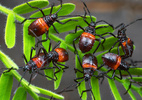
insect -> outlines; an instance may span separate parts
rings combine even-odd
[[[27,64],[23,67],[18,67],[21,69],[23,69],[23,73],[24,72],[21,79],[20,80],[18,86],[19,86],[27,71],[28,72],[31,74],[29,82],[29,86],[30,85],[32,80],[36,77],[37,74],[47,77],[53,80],[56,80],[52,78],[41,73],[40,74],[40,70],[42,70],[44,66],[46,66],[47,63],[46,58],[47,60],[45,53],[44,51],[44,53],[40,53],[40,52],[42,48],[40,48],[38,54],[33,57],[32,58],[32,53],[33,49],[31,49],[30,59],[29,63],[27,60],[24,54],[23,56],[26,63]],[[2,72],[5,73],[10,72],[12,70],[18,70],[16,69],[15,69],[12,67],[10,68],[6,71]],[[45,69],[50,69],[50,67],[49,67]],[[34,73],[35,75],[33,78]]]
[[[78,59],[80,65],[83,70],[83,71],[80,70],[76,68],[74,68],[75,72],[75,73],[79,72],[83,74],[83,77],[79,77],[73,80],[77,83],[75,84],[74,84],[64,89],[60,92],[58,93],[66,92],[64,91],[68,92],[66,91],[71,91],[73,90],[68,90],[69,88],[77,85],[77,88],[81,83],[82,82],[85,80],[85,82],[87,82],[89,86],[89,89],[82,91],[80,98],[82,97],[84,92],[92,91],[90,92],[92,93],[94,100],[95,100],[95,98],[93,94],[91,85],[90,85],[89,81],[91,78],[92,77],[100,78],[104,78],[103,75],[105,74],[101,74],[104,72],[99,71],[97,68],[98,64],[97,63],[97,59],[94,55],[89,53],[90,54],[86,54],[83,56],[82,63],[81,62],[81,61],[78,54],[77,50],[75,49]],[[95,71],[102,73],[98,75],[94,75]]]
[[[129,73],[129,69],[131,65],[132,64],[127,63],[123,58],[122,60],[122,57],[116,54],[112,53],[107,53],[103,55],[102,58],[104,63],[99,67],[98,66],[98,70],[105,65],[109,67],[107,68],[111,68],[106,72],[106,74],[113,70],[113,73],[111,77],[107,76],[108,78],[113,79],[116,77],[121,80],[122,78],[121,70],[122,71],[123,70],[127,72],[131,79],[132,79],[132,76],[130,72]],[[116,74],[115,76],[115,71],[118,70],[120,75],[120,76],[119,78]],[[127,90],[124,94],[126,94],[131,87],[131,83],[132,83],[131,81]]]
[[[50,13],[49,15],[45,15],[41,8],[31,6],[27,1],[27,4],[32,8],[37,9],[42,13],[43,17],[35,18],[27,18],[21,22],[21,24],[25,22],[26,20],[37,19],[29,25],[28,30],[28,34],[34,37],[38,37],[44,34],[45,32],[46,34],[46,39],[44,40],[39,41],[39,42],[46,41],[49,39],[48,35],[49,29],[52,25],[54,29],[58,34],[59,34],[58,30],[56,28],[53,23],[56,21],[57,22],[61,24],[65,24],[70,21],[76,21],[78,20],[70,19],[65,22],[61,22],[57,19],[60,17],[68,17],[77,16],[81,16],[79,15],[72,15],[62,16],[58,16],[58,12],[62,9],[62,0],[59,0],[61,4],[61,6],[57,12],[53,14],[52,13],[53,8],[54,6],[54,2],[51,7]],[[36,34],[33,34],[34,33]]]
[[[101,43],[101,41],[100,39],[96,39],[95,35],[96,36],[98,36],[103,39],[104,39],[104,41],[103,40],[102,45],[105,41],[105,38],[103,36],[103,35],[108,34],[109,34],[115,37],[115,35],[109,32],[101,34],[102,35],[96,34],[96,30],[102,28],[107,27],[105,26],[97,27],[96,29],[96,25],[101,22],[107,23],[107,24],[113,28],[113,26],[105,21],[103,20],[102,20],[95,22],[93,20],[90,12],[86,4],[84,4],[86,3],[82,1],[85,7],[84,9],[85,13],[86,14],[84,15],[85,17],[87,13],[85,9],[86,8],[90,16],[91,21],[89,24],[83,16],[83,19],[86,24],[87,22],[88,27],[85,28],[87,29],[85,29],[79,25],[77,25],[75,29],[75,33],[76,33],[78,28],[79,28],[84,31],[83,32],[80,36],[79,36],[73,40],[73,45],[75,48],[75,42],[78,38],[79,40],[79,46],[80,50],[84,53],[89,51],[91,50],[93,46],[95,41],[98,41],[99,43],[95,50],[94,49],[94,54],[100,45]]]
[[[97,69],[97,60],[95,56],[91,54],[85,54],[83,57],[82,62],[82,64],[78,58],[80,64],[83,69],[83,71],[82,71],[78,69],[74,69],[76,74],[76,72],[79,72],[83,74],[83,77],[79,77],[73,80],[78,83],[78,85],[84,80],[86,81],[84,82],[87,82],[89,86],[89,89],[82,91],[80,98],[82,97],[84,92],[92,91],[90,92],[92,93],[94,100],[95,100],[95,98],[93,94],[91,85],[90,85],[89,81],[91,78],[93,76],[97,78],[100,76],[93,75],[95,71],[99,71]],[[81,79],[83,79],[83,80],[79,81],[77,81]]]
[[[55,48],[62,42],[59,41],[56,45],[55,47],[54,45],[54,47],[51,52],[49,47],[49,51],[50,52],[46,53],[47,61],[48,63],[52,62],[55,67],[58,68],[58,71],[55,72],[54,75],[55,76],[57,80],[57,78],[55,74],[57,74],[57,73],[61,71],[61,69],[61,68],[57,66],[57,64],[65,67],[63,69],[62,67],[63,72],[65,68],[66,69],[69,67],[65,65],[58,62],[64,62],[68,61],[69,57],[68,52],[63,48]],[[42,49],[45,51],[45,50],[43,47]]]
[[[39,74],[43,76],[47,77],[53,80],[57,80],[56,74],[57,73],[61,71],[61,68],[57,66],[57,64],[65,67],[63,68],[62,68],[63,70],[67,68],[68,68],[68,66],[58,63],[59,62],[64,62],[68,60],[68,53],[65,49],[61,48],[56,48],[61,42],[59,41],[52,50],[53,51],[50,51],[47,53],[45,49],[42,47],[39,49],[38,54],[37,54],[33,57],[32,58],[32,53],[35,48],[31,48],[30,61],[28,62],[25,56],[26,55],[22,55],[24,56],[24,60],[26,61],[26,65],[24,67],[20,67],[18,68],[22,68],[24,72],[18,86],[20,85],[20,83],[24,76],[26,72],[29,72],[31,74],[29,84],[29,86],[31,82],[35,77],[38,73]],[[40,70],[52,69],[53,68],[58,68],[58,71],[55,72],[54,75],[56,78],[56,79],[54,79],[48,76],[41,73],[40,74]],[[55,67],[50,67],[46,66],[51,62],[53,63]],[[4,72],[5,73],[10,71],[14,69],[15,71],[16,69],[15,70],[13,67]],[[33,74],[37,74],[36,75],[33,77]],[[50,50],[50,48],[48,49]]]
[[[120,52],[119,47],[120,45],[124,53],[124,55],[122,55],[122,58],[127,58],[132,56],[133,52],[133,46],[134,42],[128,37],[127,38],[126,31],[126,27],[127,27],[136,22],[140,20],[142,20],[142,18],[140,19],[138,19],[126,25],[123,23],[122,23],[119,25],[115,27],[115,29],[119,28],[120,26],[120,28],[117,33],[117,37],[115,38],[119,38],[118,39],[109,50],[109,53],[113,47],[114,49],[114,46],[118,43],[117,49],[118,51],[118,55],[120,55]]]

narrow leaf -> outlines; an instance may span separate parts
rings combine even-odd
[[[132,75],[142,75],[141,71],[142,73],[142,68],[130,68],[129,71],[131,74]],[[129,75],[126,71],[122,71],[122,75]]]
[[[27,94],[25,90],[25,88],[21,87],[19,87],[16,92],[12,100],[26,100],[27,96]]]
[[[58,89],[58,88],[60,84],[63,73],[62,69],[61,71],[56,74],[57,78],[57,79],[54,83],[54,88],[55,90]],[[59,68],[58,70],[56,67],[55,72],[59,70]],[[60,64],[64,64],[66,63],[62,63]],[[57,66],[62,67],[60,65]]]
[[[133,81],[134,80],[137,82],[142,82],[142,77],[133,77]],[[130,79],[130,78],[129,77],[129,79]]]
[[[61,21],[61,22],[65,22],[69,20],[70,19],[76,20],[77,21],[72,21],[65,23],[67,24],[62,24],[55,22],[54,25],[60,34],[61,33],[68,31],[73,30],[74,33],[74,30],[77,25],[82,25],[80,26],[84,27],[88,25],[84,22],[82,17],[71,17],[73,18],[69,18],[62,20]],[[52,33],[57,33],[52,26],[51,28],[50,26],[49,32]],[[89,23],[91,21],[89,16],[86,16],[86,19]],[[95,16],[94,18],[93,16],[93,20],[96,20]]]
[[[101,36],[101,34],[109,32],[112,33],[114,32],[114,29],[110,26],[106,24],[99,24],[101,25],[96,25],[98,26],[94,27],[99,29],[96,29],[96,34],[100,34]],[[105,34],[107,35],[102,35],[104,36],[108,35],[112,36],[109,34]],[[101,27],[101,28],[100,29],[100,27]]]
[[[115,99],[116,100],[122,100],[122,99],[115,84],[114,80],[110,79],[108,79],[108,82],[112,92]]]
[[[83,32],[83,30],[79,30],[78,32],[77,30],[77,33],[71,33],[67,35],[66,34],[65,41],[66,43],[71,44],[72,44],[74,39],[80,36]],[[78,42],[76,39],[76,44]],[[74,30],[72,31],[74,32]]]
[[[15,23],[14,20],[15,22],[14,15],[13,13],[9,13],[7,19],[5,31],[5,42],[8,48],[10,48],[14,47],[15,43],[16,27]]]
[[[74,11],[75,7],[75,5],[71,3],[66,3],[62,5],[62,9],[58,12],[58,16],[64,16],[69,14]],[[39,11],[35,13],[30,16],[30,18],[39,17],[43,17],[42,13]],[[49,15],[50,13],[51,7],[49,8],[43,9],[43,11],[45,15]],[[52,13],[53,14],[57,12],[59,10],[60,6],[59,4],[58,6],[54,6]]]
[[[94,96],[96,100],[101,100],[101,96],[99,88],[99,82],[97,78],[93,77],[91,79],[91,85],[93,93]]]
[[[30,21],[26,21],[24,24],[23,31],[23,50],[25,51],[23,51],[27,59],[28,62],[30,60],[31,48],[34,47],[35,43],[35,38],[29,35],[28,34],[28,26],[29,26],[31,22]],[[33,51],[33,57],[35,55],[35,51]]]
[[[32,8],[26,3],[23,4],[19,5],[13,8],[13,11],[17,13],[18,14],[23,14],[28,13],[39,9]],[[41,8],[45,7],[50,3],[46,0],[33,0],[35,1],[30,1],[28,2],[31,6]]]
[[[13,76],[11,75],[9,75],[5,73],[6,74],[2,74],[0,80],[0,99],[3,100],[10,100],[11,92],[12,87],[13,83]]]

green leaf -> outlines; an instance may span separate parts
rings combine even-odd
[[[138,82],[142,82],[142,77],[133,77],[133,81],[134,80]],[[130,79],[130,78],[129,77],[129,79]]]
[[[79,36],[83,33],[83,30],[79,30],[79,31],[76,32],[78,33],[71,33],[67,35],[66,34],[65,41],[65,42],[69,44],[73,44],[73,40]],[[77,40],[76,44],[78,42]],[[86,24],[86,26],[87,26],[87,25]]]
[[[58,88],[60,84],[63,73],[63,70],[60,71],[60,72],[56,74],[57,78],[57,79],[54,83],[54,89],[58,89]],[[67,49],[66,44],[61,42],[60,47],[61,48]],[[66,65],[65,64],[63,61],[63,63],[59,62],[58,63]],[[57,65],[61,68],[63,68],[63,66],[59,65]],[[58,70],[56,67],[55,72],[59,70],[59,68]]]
[[[108,82],[112,92],[115,99],[116,100],[122,100],[122,99],[119,93],[115,84],[114,80],[108,78]]]
[[[63,73],[62,69],[61,71],[56,74],[57,78],[57,79],[54,83],[54,88],[55,90],[58,89],[58,88],[60,84]],[[56,67],[55,72],[59,70],[57,69]],[[63,67],[59,65],[57,65],[60,67]],[[62,63],[60,64],[64,64],[66,63]]]
[[[141,71],[142,73],[142,68],[130,68],[129,71],[131,74],[132,75],[142,75]],[[122,71],[122,75],[129,75],[126,71]]]
[[[58,16],[64,16],[69,14],[74,11],[75,7],[75,5],[71,3],[66,3],[62,5],[62,9],[58,12]],[[42,13],[39,11],[35,13],[30,16],[30,18],[39,17],[43,17]],[[51,7],[49,8],[43,9],[43,11],[45,15],[49,15],[50,13]],[[58,6],[54,6],[52,13],[53,14],[57,12],[59,10],[60,6],[59,4]]]
[[[28,13],[39,9],[32,8],[26,3],[23,4],[19,5],[13,8],[13,11],[17,13],[18,14],[23,14]],[[50,3],[46,0],[33,0],[35,1],[30,1],[28,2],[31,6],[41,8],[45,7]]]
[[[30,21],[26,21],[24,24],[23,31],[23,50],[25,51],[23,51],[25,55],[25,56],[27,59],[28,62],[30,59],[31,48],[34,47],[35,43],[35,38],[30,35],[28,35],[28,27],[30,23]],[[35,51],[34,50],[32,55],[34,56],[35,55]]]
[[[2,74],[0,80],[0,99],[3,100],[10,100],[11,92],[12,87],[13,83],[13,76],[11,75],[9,75],[5,73],[6,74]]]
[[[84,82],[83,80],[78,88],[79,95],[81,96],[82,91],[86,90],[85,84],[85,80]],[[81,67],[77,57],[76,55],[75,60],[76,64],[76,68],[80,70],[81,72],[83,70],[82,67]],[[86,100],[87,98],[87,93],[85,91],[82,96],[82,100]],[[77,72],[76,75],[77,78],[83,77],[83,74],[79,72]],[[82,55],[78,54],[80,55],[80,58],[82,58]],[[80,79],[79,81],[81,81]],[[82,62],[82,59],[81,60]]]
[[[101,34],[109,32],[112,33],[114,32],[114,29],[110,26],[107,24],[101,24],[99,25],[98,25],[94,28],[98,28],[100,29],[98,29],[96,30],[96,34],[100,34],[101,36]],[[108,35],[112,36],[109,34],[105,34],[107,35],[102,35],[104,36]],[[98,27],[102,27],[104,28],[100,28]]]
[[[62,20],[61,21],[61,22],[65,22],[70,19],[76,20],[78,21],[71,21],[65,24],[62,24],[55,22],[54,25],[60,34],[61,33],[66,32],[72,30],[74,30],[77,25],[82,25],[80,26],[84,27],[88,25],[84,22],[82,17],[71,17],[73,18],[69,18]],[[56,33],[56,32],[52,26],[49,28],[49,32],[52,33]],[[89,16],[86,16],[86,19],[89,23],[91,21]],[[93,16],[93,20],[96,20],[95,16],[94,18]]]
[[[93,77],[91,79],[91,85],[93,94],[96,100],[101,100],[101,96],[99,88],[99,82],[97,78]],[[96,75],[96,74],[95,73],[95,75]]]
[[[27,96],[27,91],[26,93],[25,88],[21,87],[19,87],[16,92],[12,100],[26,100]]]
[[[14,26],[16,26],[14,21],[15,21],[14,17],[15,17],[13,13],[9,13],[7,19],[7,21],[5,31],[5,42],[8,48],[10,48],[14,47],[15,43],[16,27]]]

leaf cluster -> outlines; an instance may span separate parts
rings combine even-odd
[[[15,45],[16,30],[16,26],[15,22],[16,20],[20,22],[22,22],[25,18],[20,15],[21,14],[25,14],[37,10],[30,7],[25,3],[22,4],[15,7],[11,10],[1,5],[0,6],[0,11],[8,16],[7,17],[7,18],[5,30],[5,42],[7,46],[7,48],[13,48]],[[49,99],[40,96],[37,94],[42,94],[59,99],[64,99],[64,97],[51,91],[32,85],[28,86],[28,83],[24,78],[21,82],[22,87],[19,87],[16,92],[13,98],[13,100],[26,100],[27,94],[28,93],[36,100],[47,100]],[[13,70],[8,73],[4,74],[1,75],[0,82],[0,98],[3,100],[8,100],[10,99],[11,91],[13,83],[13,77],[15,77],[19,82],[21,78],[21,76],[17,71]],[[73,34],[69,34],[65,36],[65,40],[59,37],[54,33],[56,33],[53,27],[50,27],[49,32],[49,38],[57,42],[61,41],[60,47],[67,49],[73,52],[74,52],[74,48],[72,47],[72,43],[75,38],[81,35],[83,31],[78,29],[77,33]],[[35,45],[35,38],[28,35],[28,26],[35,20],[28,20],[24,23],[23,28],[23,52],[25,55],[28,61],[29,61],[31,48]],[[85,28],[87,25],[83,20],[81,17],[74,17],[70,18],[66,18],[59,21],[64,22],[69,19],[73,19],[78,20],[77,22],[73,21],[63,25],[60,24],[55,22],[54,25],[61,34],[65,32],[69,33],[67,32],[74,30],[77,25],[80,25]],[[101,58],[102,55],[106,53],[109,48],[114,44],[117,39],[113,37],[107,37],[104,46],[104,50],[102,46],[99,47],[97,51],[100,54],[96,56],[98,61],[98,63],[100,66],[103,62]],[[94,97],[95,96],[96,100],[101,100],[101,96],[99,88],[99,80],[94,77],[91,78],[91,84]],[[0,59],[8,69],[12,67],[18,69],[18,66],[5,54],[1,51],[0,52]],[[72,13],[75,9],[75,5],[71,3],[65,3],[62,8],[58,14],[60,16],[68,15],[68,14]],[[114,80],[107,79],[112,92],[114,97],[116,100],[120,100],[122,99]],[[50,3],[46,0],[34,0],[29,2],[30,5],[41,8],[45,7]],[[100,34],[108,32],[114,32],[114,30],[109,26],[105,24],[102,24],[95,27],[100,27],[105,26],[107,27],[96,30],[96,34]],[[58,89],[60,85],[61,79],[63,74],[62,70],[57,76],[58,80],[54,82],[54,89]],[[134,68],[129,70],[132,75],[142,75],[141,71],[142,69],[140,68]],[[119,82],[127,89],[129,84],[129,80],[127,79],[123,79],[121,80],[117,79],[115,80]],[[133,84],[131,89],[135,90],[142,98],[142,91],[141,87],[138,87],[134,85]],[[86,89],[85,84],[85,82],[82,82],[78,89],[80,95],[82,91]],[[45,75],[47,75],[51,77],[54,77],[53,72],[54,74],[54,70],[45,70]],[[42,17],[42,15],[40,11],[36,12],[30,16],[31,18],[36,17]],[[51,7],[43,9],[43,11],[45,15],[49,15],[50,11]],[[78,61],[77,56],[75,60],[76,64],[76,68],[82,70],[82,69]],[[43,45],[47,50],[48,52],[49,41],[48,39],[48,41],[43,43]],[[129,90],[129,94],[132,99],[137,99],[134,95],[131,90]],[[88,52],[91,54],[98,44],[96,41],[92,49],[92,50]],[[54,7],[53,12],[54,14],[60,7],[60,5]],[[132,79],[139,81],[141,81],[142,77],[135,77]],[[84,93],[82,99],[85,100],[87,99],[87,93]],[[79,50],[78,50],[80,58],[82,58],[84,54]],[[78,77],[82,77],[82,73],[76,73],[77,78]],[[89,23],[91,21],[89,16],[87,16],[86,19]],[[112,51],[112,52],[117,53],[117,49],[115,47]],[[45,33],[42,37],[42,39],[46,39]],[[104,71],[108,70],[106,68],[102,68],[103,72]],[[49,66],[49,68],[53,66],[52,62]],[[123,75],[127,75],[127,73],[123,72],[122,73]],[[93,20],[96,21],[96,19],[93,15]],[[112,72],[107,75],[112,76]],[[34,51],[33,56],[37,53],[35,52]],[[121,49],[121,53],[123,53],[122,51]],[[49,80],[51,79],[46,78]],[[75,42],[78,43],[78,41]],[[55,71],[57,70],[56,68]]]

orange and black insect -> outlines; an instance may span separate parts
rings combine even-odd
[[[26,72],[29,72],[31,74],[29,82],[29,86],[31,82],[34,78],[35,78],[37,74],[47,77],[53,80],[56,80],[48,76],[41,73],[40,70],[44,70],[46,68],[47,69],[51,69],[51,67],[45,67],[45,68],[43,67],[47,65],[47,62],[46,51],[43,49],[44,52],[41,53],[42,48],[40,48],[38,54],[33,57],[32,56],[32,52],[34,48],[32,46],[30,57],[30,61],[28,62],[25,56],[26,55],[23,55],[24,59],[26,63],[27,64],[23,67],[18,67],[21,69],[23,69],[23,73],[24,72],[20,81],[18,85],[19,87],[21,80],[22,82],[23,77],[25,76]],[[13,68],[13,67],[4,72],[2,73],[10,72],[12,70],[17,70]],[[34,73],[35,75],[33,78]]]
[[[56,75],[55,74],[61,71],[61,69],[64,71],[64,69],[67,69],[69,67],[65,65],[58,62],[64,62],[68,61],[69,57],[68,52],[63,48],[55,48],[62,42],[59,41],[56,45],[52,50],[51,52],[49,47],[49,51],[46,55],[47,59],[47,63],[48,63],[52,62],[55,67],[58,68],[58,71],[55,72],[54,75],[56,78],[57,79]],[[63,66],[65,67],[63,68],[58,67],[57,64]]]
[[[57,80],[56,74],[61,71],[61,69],[61,68],[57,66],[59,65],[64,66],[64,68],[62,68],[63,71],[68,68],[68,66],[58,63],[59,62],[64,62],[68,61],[68,53],[65,49],[61,48],[55,48],[62,42],[59,41],[54,47],[51,52],[50,49],[50,45],[49,48],[49,52],[45,52],[47,51],[42,47],[40,49],[38,53],[38,57],[37,55],[38,58],[34,57],[33,56],[32,61],[34,61],[37,66],[37,68],[39,68],[43,67],[41,70],[45,70],[51,68],[58,68],[58,71],[55,72],[54,75],[56,78]],[[55,67],[44,67],[45,66],[50,64],[52,62]],[[42,49],[44,52],[45,53],[40,53],[41,51]],[[40,58],[40,55],[44,56],[42,57],[44,58]],[[33,47],[32,49],[34,49]],[[44,59],[46,60],[43,60]],[[42,61],[39,61],[40,60]]]
[[[65,24],[70,21],[78,21],[76,20],[70,19],[65,22],[61,22],[57,19],[60,17],[68,17],[77,16],[81,16],[79,15],[72,15],[62,16],[58,16],[58,14],[57,14],[62,8],[62,0],[59,0],[61,4],[61,6],[57,12],[53,14],[52,13],[53,8],[54,6],[54,2],[51,7],[50,13],[49,15],[45,15],[41,8],[31,6],[28,2],[27,4],[32,8],[37,9],[42,13],[43,17],[35,18],[27,18],[21,22],[21,24],[25,22],[26,20],[37,19],[29,25],[28,30],[28,34],[34,37],[38,37],[44,34],[45,32],[46,34],[46,39],[38,42],[47,41],[47,39],[49,39],[48,35],[49,29],[52,25],[54,29],[58,34],[59,34],[58,30],[56,28],[53,24],[55,21],[61,24]]]
[[[103,36],[103,35],[108,34],[109,34],[115,37],[115,35],[109,32],[101,34],[102,35],[96,34],[96,30],[99,29],[106,27],[106,26],[97,27],[96,29],[96,25],[101,22],[103,22],[107,24],[113,28],[113,26],[107,22],[103,20],[102,20],[95,22],[93,20],[89,10],[87,7],[87,4],[86,6],[85,2],[82,1],[85,7],[84,9],[85,13],[85,15],[84,15],[85,17],[87,13],[85,9],[86,8],[89,14],[91,19],[91,23],[88,23],[85,18],[83,17],[84,22],[87,23],[88,27],[85,28],[87,29],[85,29],[79,25],[77,25],[75,29],[75,33],[77,32],[77,28],[79,28],[83,30],[83,33],[79,36],[73,40],[73,45],[75,48],[75,42],[78,38],[79,40],[79,46],[80,50],[84,53],[89,51],[91,50],[93,46],[95,41],[98,41],[99,43],[95,50],[94,49],[94,54],[100,45],[101,43],[101,41],[99,38],[97,40],[95,36],[97,36],[103,39],[104,39],[104,41],[103,40],[102,45],[105,41],[105,38]]]
[[[107,76],[108,78],[113,79],[116,77],[121,80],[122,78],[121,70],[122,71],[123,70],[127,72],[131,79],[132,79],[132,76],[130,72],[129,73],[129,69],[132,64],[130,64],[123,59],[122,58],[122,57],[116,54],[112,53],[107,53],[102,56],[102,57],[104,64],[103,64],[99,67],[97,68],[99,69],[105,65],[109,67],[110,69],[105,73],[108,73],[113,70],[113,73],[111,77]],[[115,76],[115,72],[117,69],[118,71],[119,69],[120,77],[116,75]],[[129,87],[125,93],[126,94],[131,87],[131,81]]]
[[[25,56],[26,55],[22,55],[24,56],[24,60],[26,61],[26,65],[24,67],[20,67],[18,68],[22,68],[24,72],[20,81],[19,84],[20,86],[20,83],[23,78],[25,74],[25,73],[29,71],[29,72],[31,75],[29,83],[30,84],[33,78],[33,74],[35,74],[35,77],[38,73],[39,74],[43,76],[47,77],[53,80],[57,80],[57,79],[56,74],[57,73],[61,71],[61,68],[56,65],[57,64],[65,67],[63,68],[62,69],[63,70],[67,68],[68,68],[68,66],[58,63],[59,62],[64,62],[68,60],[68,53],[65,49],[61,48],[56,48],[60,43],[59,41],[56,46],[52,49],[53,50],[48,52],[48,54],[45,49],[42,47],[39,49],[38,54],[33,57],[32,56],[33,49],[34,50],[36,49],[32,47],[30,57],[30,61],[28,62]],[[58,68],[59,70],[54,73],[54,75],[56,78],[56,79],[54,79],[48,76],[41,73],[40,70],[52,69],[54,68]],[[48,67],[48,66],[51,61],[53,62],[51,63],[53,63],[55,67]],[[17,70],[13,68],[13,67],[11,68],[4,72],[4,73],[8,72],[12,70]],[[50,51],[50,48],[49,49]]]
[[[123,23],[122,23],[114,28],[116,29],[120,27],[120,29],[118,31],[116,39],[117,37],[118,39],[109,50],[109,53],[113,47],[114,49],[114,46],[118,43],[117,49],[118,51],[118,55],[120,55],[120,52],[119,47],[120,45],[124,53],[125,54],[120,57],[125,58],[127,58],[132,56],[133,52],[133,47],[134,43],[128,36],[127,38],[126,31],[126,27],[127,27],[136,22],[140,20],[142,20],[142,18],[140,19],[138,19],[126,25]]]
[[[73,80],[77,83],[75,84],[74,84],[64,89],[60,92],[59,93],[70,91],[72,90],[68,90],[69,88],[77,85],[77,88],[81,83],[81,82],[85,80],[85,82],[87,82],[89,86],[89,89],[82,91],[80,98],[82,97],[84,92],[92,91],[90,92],[92,93],[94,100],[95,100],[95,98],[93,94],[91,84],[90,86],[89,80],[90,80],[92,76],[98,78],[104,78],[104,76],[102,76],[106,74],[101,74],[104,72],[98,70],[97,68],[98,64],[97,63],[97,59],[94,55],[89,53],[90,54],[86,54],[83,56],[82,63],[81,62],[81,61],[78,54],[77,50],[75,49],[78,59],[80,66],[82,67],[83,71],[80,70],[76,68],[74,68],[76,74],[76,72],[79,72],[83,74],[83,77],[79,77]],[[100,74],[98,75],[94,75],[95,71],[100,72]]]

